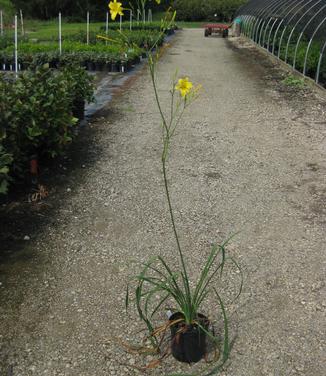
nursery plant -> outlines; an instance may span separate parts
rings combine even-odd
[[[93,86],[92,79],[83,68],[68,65],[60,70],[53,70],[46,65],[36,69],[36,71],[26,71],[17,77],[0,75],[0,182],[1,192],[6,191],[10,181],[14,179],[22,180],[30,170],[33,161],[37,158],[41,161],[64,154],[68,145],[72,142],[77,133],[76,123],[78,119],[72,114],[77,101],[92,101]]]
[[[154,257],[143,264],[139,273],[132,280],[127,288],[126,299],[126,309],[135,306],[140,318],[146,324],[149,334],[148,339],[151,344],[152,351],[158,353],[161,359],[165,357],[171,352],[176,359],[183,362],[192,363],[197,362],[204,357],[207,351],[205,342],[209,339],[216,347],[220,347],[220,339],[210,330],[211,318],[205,316],[203,311],[205,303],[209,298],[216,302],[216,307],[222,315],[224,324],[223,346],[221,360],[209,370],[204,375],[212,375],[217,373],[223,366],[229,357],[230,347],[227,312],[220,292],[217,287],[217,280],[222,277],[228,264],[240,271],[241,281],[236,298],[240,295],[242,288],[242,274],[239,264],[227,251],[227,246],[231,238],[221,244],[214,245],[204,263],[198,281],[193,281],[179,236],[169,186],[167,168],[170,152],[174,137],[181,125],[183,115],[187,108],[192,105],[200,94],[201,86],[193,84],[188,77],[178,77],[177,71],[172,78],[170,94],[170,105],[167,109],[163,107],[157,85],[157,65],[160,54],[156,40],[147,48],[147,53],[150,75],[153,87],[153,92],[161,118],[162,138],[162,151],[161,160],[165,194],[169,210],[171,225],[176,244],[176,251],[179,262],[176,266],[175,259],[172,264],[164,257],[160,255]],[[170,317],[166,322],[159,326],[156,315],[169,306]],[[122,4],[115,1],[109,5],[113,19],[123,9]],[[174,21],[175,17],[175,12],[172,18],[161,20],[161,34],[163,35]],[[168,351],[164,348],[165,338],[170,338]],[[147,367],[152,367],[155,362]]]
[[[10,180],[9,174],[10,168],[10,166],[12,162],[12,156],[6,152],[1,144],[0,145],[0,195],[2,194],[6,194],[8,189],[8,187]]]

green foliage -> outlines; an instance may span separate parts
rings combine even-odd
[[[101,20],[105,20],[105,14],[107,10],[108,0],[77,0],[73,1],[65,0],[58,0],[50,2],[46,0],[13,0],[13,2],[18,9],[23,9],[24,13],[31,17],[42,19],[50,19],[56,17],[60,10],[64,16],[69,18],[72,21],[78,21],[85,20],[86,15],[86,11],[90,11],[93,19]],[[158,5],[152,0],[147,3],[147,8],[150,7],[153,11],[157,10],[159,11],[168,7],[170,0],[161,0],[161,5]],[[129,3],[137,8],[137,0],[121,0],[125,8],[129,8]]]
[[[241,274],[241,269],[232,257],[227,255],[226,247],[228,242],[223,243],[225,244],[213,246],[209,256],[204,265],[198,280],[194,287],[190,288],[191,283],[187,269],[184,264],[182,255],[181,262],[182,266],[181,271],[175,270],[175,266],[169,266],[162,256],[157,257],[144,264],[144,268],[136,278],[137,282],[134,300],[140,317],[146,324],[151,334],[154,330],[153,318],[163,304],[167,301],[173,304],[174,309],[184,315],[185,321],[188,325],[198,321],[198,313],[204,302],[211,293],[215,296],[214,285],[217,279],[221,278],[226,265],[230,261]],[[126,300],[126,307],[129,307],[130,298],[128,289]],[[242,281],[238,295],[240,295],[242,288]]]
[[[13,159],[11,155],[5,152],[5,151],[2,145],[0,143],[0,195],[3,194],[7,193],[8,187],[10,180],[9,173],[9,169]]]
[[[5,49],[10,46],[13,46],[14,44],[14,39],[13,35],[11,35],[6,32],[5,31],[4,36],[0,37],[0,50]],[[21,42],[27,42],[27,37],[21,37],[20,35],[19,40]]]
[[[79,41],[87,38],[85,33],[78,33],[72,34],[66,37],[62,44],[63,54],[59,56],[58,45],[57,41],[35,43],[27,42],[21,42],[19,45],[19,63],[23,64],[24,68],[30,67],[33,68],[48,63],[54,67],[60,63],[65,64],[72,60],[78,65],[84,65],[88,63],[103,64],[122,63],[130,63],[139,58],[143,53],[143,48],[152,45],[156,40],[159,46],[163,44],[164,36],[159,31],[153,30],[138,30],[134,31],[124,30],[122,34],[116,30],[110,30],[108,36],[111,40],[107,42],[96,37],[105,33],[90,32],[90,45]],[[11,45],[0,51],[0,65],[5,64],[14,64],[14,47]]]
[[[123,62],[127,63],[131,62],[142,55],[142,49],[136,46],[123,45],[119,39],[117,42],[111,42],[107,45],[103,42],[92,45],[86,45],[85,43],[65,41],[62,45],[63,51],[62,55],[59,54],[58,48],[58,44],[53,42],[45,43],[22,43],[19,48],[19,63],[23,64],[24,68],[34,68],[48,63],[53,67],[60,65],[64,65],[72,61],[78,65],[85,66],[88,62],[110,64],[119,62]],[[0,64],[14,64],[14,54],[13,47],[8,47],[0,53]],[[137,40],[141,41],[141,37]]]
[[[247,1],[245,0],[208,0],[204,1],[198,0],[174,0],[174,7],[177,12],[177,19],[180,20],[190,21],[207,20],[220,20],[227,21],[232,19],[234,14],[239,7]]]
[[[320,57],[320,53],[323,45],[321,41],[316,39],[311,42],[308,53],[307,52],[310,40],[309,36],[303,35],[302,37],[298,30],[293,31],[290,27],[283,29],[281,28],[275,38],[276,26],[272,31],[270,26],[265,32],[262,32],[262,28],[256,33],[261,36],[260,42],[266,49],[268,46],[270,53],[272,50],[273,44],[275,40],[274,53],[280,56],[281,59],[286,61],[291,66],[295,65],[295,69],[303,73],[305,65],[305,59],[306,61],[306,75],[314,79],[316,78],[317,69]],[[325,58],[321,63],[320,77],[323,83],[325,83],[324,75],[326,74],[326,69]],[[300,42],[298,46],[296,45],[300,37]],[[269,41],[268,39],[270,32],[271,34]],[[282,38],[282,44],[281,41],[281,36]],[[290,81],[289,84],[292,86]]]
[[[155,44],[148,50],[149,69],[158,111],[161,117],[162,135],[162,153],[161,158],[163,179],[166,197],[172,228],[176,242],[176,251],[177,259],[170,264],[161,256],[154,257],[143,264],[141,272],[135,276],[133,290],[128,286],[126,294],[126,310],[133,303],[141,320],[143,320],[149,332],[149,337],[155,350],[160,353],[160,346],[163,340],[160,336],[163,330],[163,339],[167,329],[180,322],[185,327],[196,326],[209,337],[218,348],[220,344],[216,336],[203,326],[200,318],[201,310],[209,297],[213,298],[217,306],[222,312],[224,326],[223,355],[216,366],[209,365],[211,371],[206,375],[212,375],[218,372],[228,359],[230,351],[228,328],[228,320],[224,304],[216,287],[217,281],[221,279],[228,264],[240,273],[241,280],[239,291],[236,295],[235,299],[241,294],[243,281],[242,270],[233,257],[228,254],[226,247],[231,238],[222,244],[213,246],[208,256],[205,260],[197,281],[192,281],[190,273],[186,263],[186,255],[181,244],[176,224],[169,186],[169,180],[167,176],[167,167],[172,139],[180,123],[185,110],[189,107],[198,96],[201,86],[194,87],[188,78],[178,78],[178,72],[175,73],[171,81],[170,93],[171,97],[167,111],[163,109],[157,84],[157,70],[158,54],[152,54]],[[169,322],[159,329],[155,328],[155,316],[165,305],[182,317],[173,322]]]
[[[305,87],[305,83],[304,79],[296,77],[297,76],[290,75],[281,82],[285,85],[290,87],[297,88],[301,89]]]
[[[71,62],[66,65],[62,68],[62,72],[65,78],[67,86],[67,90],[69,94],[70,98],[70,102],[72,103],[77,100],[81,100],[89,102],[89,103],[94,101],[94,93],[95,87],[93,83],[93,77],[88,74],[85,69]]]
[[[148,29],[137,29],[130,31],[129,28],[125,29],[121,32],[116,28],[110,28],[107,36],[111,39],[107,47],[104,41],[98,38],[98,35],[106,36],[105,31],[101,30],[101,32],[90,32],[90,41],[91,45],[102,45],[100,52],[105,52],[108,48],[112,48],[125,54],[126,45],[131,46],[136,46],[140,48],[144,48],[146,46],[152,45],[154,41],[158,40],[158,45],[161,46],[164,40],[164,36],[160,33],[159,29],[153,27]],[[72,41],[86,43],[86,34],[82,32],[74,34],[72,34],[66,37],[64,41]],[[96,47],[87,47],[88,49],[99,48],[98,46]]]
[[[12,3],[12,1],[8,0],[0,0],[0,10],[4,11],[3,12],[4,20],[5,25],[13,22],[13,18],[15,13],[15,9]]]
[[[42,156],[54,157],[65,152],[67,145],[74,139],[77,119],[72,116],[73,103],[75,99],[86,99],[91,100],[93,87],[90,78],[82,68],[66,68],[62,71],[54,71],[46,67],[40,67],[35,72],[29,71],[20,75],[18,79],[7,79],[0,75],[0,127],[4,136],[2,144],[6,151],[11,154],[13,159],[11,171],[13,177],[23,177],[27,168],[31,156],[35,154]]]

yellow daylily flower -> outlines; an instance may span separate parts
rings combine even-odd
[[[183,78],[179,79],[178,83],[175,88],[176,90],[180,91],[180,93],[182,97],[186,97],[191,91],[193,87],[193,86],[192,82],[190,82],[188,77]]]
[[[111,17],[112,20],[115,20],[117,16],[118,15],[123,16],[123,10],[122,3],[118,2],[116,1],[118,0],[112,0],[114,1],[110,1],[109,6]]]

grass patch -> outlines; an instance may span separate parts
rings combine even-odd
[[[208,23],[209,22],[190,22],[178,21],[177,24],[179,28],[203,28],[204,25]]]
[[[306,84],[304,79],[303,78],[299,78],[293,75],[289,75],[289,76],[285,78],[282,82],[284,85],[293,88],[302,89],[306,87]]]
[[[47,21],[43,21],[27,20],[25,26],[27,34],[30,38],[41,39],[52,39],[58,37],[58,20]],[[86,35],[87,26],[86,23],[65,23],[63,20],[62,25],[62,36],[69,35],[84,31]],[[96,31],[98,32],[101,26],[105,25],[105,22],[99,22],[95,23],[90,23],[90,31]]]

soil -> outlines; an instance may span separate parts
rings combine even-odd
[[[230,334],[234,342],[230,359],[221,376],[323,376],[325,372],[326,304],[325,294],[326,164],[326,138],[325,99],[323,93],[309,85],[301,90],[286,87],[281,81],[289,73],[264,54],[239,39],[204,38],[203,30],[182,30],[176,36],[160,61],[158,86],[164,108],[168,108],[170,81],[175,70],[204,87],[200,97],[188,110],[173,145],[168,172],[177,223],[190,272],[195,280],[213,242],[222,242],[231,234],[238,232],[228,251],[240,261],[245,277],[244,290],[239,300],[232,304],[233,283],[238,282],[240,276],[232,272],[218,289],[226,300],[230,322]],[[176,248],[169,220],[161,173],[161,128],[148,73],[144,67],[82,131],[69,156],[43,176],[50,194],[40,205],[16,201],[1,207],[0,298],[0,374],[18,376],[75,376],[134,375],[140,373],[134,368],[154,360],[153,355],[139,356],[121,346],[121,341],[139,344],[145,333],[135,311],[126,314],[124,309],[125,291],[130,278],[140,271],[139,264],[160,253],[172,264],[176,263]],[[147,372],[153,376],[180,372],[198,375],[207,365],[203,361],[191,367],[168,358],[159,367]],[[221,330],[221,317],[215,300],[209,300],[202,310]],[[157,320],[166,321],[166,312],[162,311]]]

